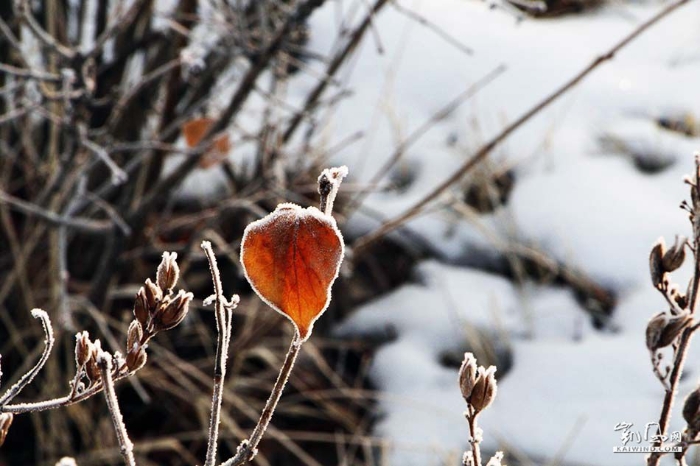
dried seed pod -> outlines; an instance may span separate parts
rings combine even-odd
[[[153,313],[156,309],[158,305],[163,299],[163,294],[161,288],[156,285],[149,278],[145,282],[145,291],[147,307],[150,313]]]
[[[14,417],[12,413],[2,413],[0,416],[0,448],[4,444],[6,437],[8,433]]]
[[[154,317],[154,327],[155,331],[163,331],[171,329],[178,325],[185,317],[189,309],[189,303],[193,298],[193,294],[180,290],[173,300],[164,300],[159,309]]]
[[[497,387],[495,376],[496,367],[490,366],[487,370],[482,367],[478,367],[477,379],[470,397],[469,402],[477,414],[487,408],[492,402],[496,395]]]
[[[666,280],[666,274],[663,265],[663,258],[666,251],[665,243],[663,238],[659,238],[652,248],[649,259],[650,267],[650,273],[653,285],[656,289],[661,289],[663,284]]]
[[[127,353],[126,360],[126,365],[130,372],[137,371],[145,365],[147,359],[147,355],[145,347],[139,347],[131,350]]]
[[[664,312],[662,312],[652,317],[648,324],[646,331],[646,343],[649,350],[654,351],[665,347],[673,343],[680,333],[692,323],[693,319],[690,314],[682,314],[675,316],[670,315]]]
[[[100,380],[101,376],[100,370],[97,364],[98,355],[102,352],[101,347],[101,343],[99,339],[93,342],[91,349],[90,356],[85,366],[85,370],[88,378],[92,383],[96,382]]]
[[[137,346],[138,346],[143,336],[143,330],[141,325],[137,320],[133,320],[130,325],[127,334],[127,352],[131,351]]]
[[[176,284],[179,277],[179,267],[176,261],[177,257],[177,253],[163,252],[162,260],[157,269],[157,283],[160,289],[169,293]]]
[[[477,370],[476,360],[472,353],[467,352],[464,356],[464,359],[459,372],[459,383],[461,392],[464,399],[468,402],[476,382]]]
[[[76,334],[75,357],[76,363],[76,367],[80,368],[84,366],[90,358],[92,353],[92,343],[89,338],[89,335],[87,331],[83,331]]]
[[[148,321],[150,315],[149,304],[145,288],[141,287],[137,293],[134,304],[133,312],[134,316],[140,323],[143,328],[147,327]]]
[[[680,239],[676,236],[676,240],[673,246],[669,250],[665,252],[662,258],[662,266],[665,272],[671,272],[677,270],[683,263],[685,259],[685,250],[686,238],[682,237]]]
[[[682,413],[684,418],[688,425],[689,429],[696,431],[700,431],[700,386],[692,392],[687,397],[684,404]]]

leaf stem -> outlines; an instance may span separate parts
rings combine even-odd
[[[253,459],[257,453],[257,447],[261,440],[269,424],[290,375],[296,359],[301,349],[302,342],[298,333],[297,333],[292,341],[270,396],[262,412],[259,420],[249,440],[243,441],[239,447],[235,456],[223,463],[222,466],[238,466]]]

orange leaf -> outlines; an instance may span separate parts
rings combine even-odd
[[[204,117],[190,120],[183,124],[182,130],[187,146],[191,148],[197,145],[215,121],[214,119]],[[223,133],[214,138],[214,141],[200,161],[201,168],[208,168],[222,161],[230,150],[230,141],[227,134]]]
[[[246,277],[258,295],[270,306],[290,319],[297,329],[300,341],[305,341],[311,333],[313,324],[328,306],[331,297],[330,289],[338,274],[344,253],[344,242],[333,217],[325,214],[314,207],[303,209],[299,206],[287,203],[278,205],[275,211],[263,218],[248,225],[243,236],[241,248],[241,259]]]

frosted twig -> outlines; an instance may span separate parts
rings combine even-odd
[[[128,180],[128,176],[126,172],[117,165],[111,158],[107,150],[91,140],[87,137],[87,131],[85,127],[81,125],[79,128],[80,138],[82,145],[95,154],[107,167],[110,171],[112,184],[117,185],[122,184]]]
[[[15,210],[22,212],[26,214],[38,217],[53,225],[63,225],[87,233],[104,233],[112,228],[111,222],[107,222],[99,220],[91,220],[79,218],[68,218],[42,208],[34,204],[27,202],[8,194],[0,189],[0,203],[6,203]]]
[[[105,397],[115,429],[121,453],[126,464],[130,466],[135,466],[135,459],[133,453],[133,444],[129,438],[119,406],[118,401],[114,387],[114,381],[112,377],[112,363],[111,356],[108,352],[101,351],[97,357],[97,364],[100,370],[104,388],[104,393]]]
[[[669,386],[666,390],[659,420],[659,436],[654,446],[661,446],[661,437],[666,434],[670,420],[673,403],[678,391],[678,387],[685,362],[689,345],[697,325],[697,323],[683,330],[680,336],[674,354],[674,358],[670,375],[668,379]],[[696,315],[696,310],[700,296],[700,253],[700,225],[698,221],[700,214],[697,210],[698,204],[694,201],[700,198],[700,186],[698,182],[700,178],[700,159],[696,155],[694,181],[691,185],[691,197],[693,201],[693,210],[690,215],[694,233],[693,247],[695,259],[693,275],[689,292],[688,312],[692,315]],[[654,452],[650,454],[647,460],[647,466],[657,466],[663,453]],[[681,453],[676,453],[676,458],[681,465],[687,449],[683,449]]]
[[[6,393],[0,399],[0,412],[4,412],[3,407],[17,396],[35,377],[44,366],[52,350],[55,341],[51,322],[47,313],[43,310],[36,308],[31,311],[32,317],[41,320],[42,325],[45,336],[45,347],[41,357],[34,367],[30,371],[23,375],[17,383],[10,387]]]
[[[318,179],[318,191],[320,195],[320,210],[327,215],[331,215],[332,213],[334,202],[343,179],[348,175],[348,169],[346,166],[336,167],[337,168],[324,169]]]
[[[375,4],[368,13],[364,20],[355,30],[344,47],[333,59],[330,63],[326,72],[327,78],[319,82],[315,88],[309,93],[301,111],[294,115],[282,137],[282,142],[288,142],[302,121],[305,115],[309,114],[317,104],[320,97],[341,66],[355,49],[361,40],[368,28],[372,25],[373,17],[376,14],[387,4],[388,0],[376,0]]]
[[[226,371],[226,364],[230,344],[232,316],[232,310],[237,306],[239,298],[234,294],[230,302],[224,299],[221,280],[216,258],[209,241],[203,241],[201,245],[209,262],[215,292],[214,297],[215,312],[217,327],[217,346],[214,373],[214,383],[211,413],[208,437],[208,442],[205,466],[214,466],[216,462],[216,457],[221,409]]]
[[[264,408],[260,418],[249,440],[242,441],[235,455],[220,466],[239,466],[253,459],[257,453],[257,447],[267,428],[287,382],[301,347],[300,337],[297,332],[292,342],[270,396]]]
[[[76,54],[74,50],[61,44],[45,30],[41,26],[36,20],[32,14],[29,0],[21,0],[21,6],[24,18],[29,28],[40,41],[50,49],[63,57],[69,60],[73,59]]]
[[[471,451],[473,460],[475,466],[482,466],[481,458],[480,443],[480,436],[479,429],[477,425],[477,414],[472,415],[467,417],[470,431],[471,435]]]

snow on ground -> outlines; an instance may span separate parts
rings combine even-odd
[[[621,295],[615,316],[618,333],[594,331],[574,300],[565,291],[540,288],[517,291],[509,282],[471,270],[430,263],[418,268],[425,285],[407,285],[389,296],[363,307],[338,329],[339,335],[361,335],[391,325],[399,337],[377,351],[370,376],[383,392],[380,420],[375,432],[395,441],[390,463],[403,465],[456,464],[466,446],[467,430],[454,370],[440,365],[441,353],[470,346],[469,326],[481,328],[496,339],[506,329],[514,365],[500,381],[497,401],[481,418],[486,448],[508,447],[540,462],[561,459],[567,464],[604,465],[642,464],[639,454],[612,454],[612,447],[622,444],[616,423],[632,422],[637,430],[657,419],[664,391],[651,372],[643,335],[647,318],[664,307],[662,299],[651,289],[647,264],[650,245],[660,236],[689,235],[687,217],[676,207],[688,194],[680,179],[692,169],[692,152],[700,147],[697,140],[659,128],[656,118],[698,113],[698,93],[692,79],[700,71],[697,22],[700,8],[693,4],[643,36],[559,102],[519,130],[494,155],[498,161],[515,167],[517,179],[509,206],[481,220],[500,237],[533,242],[554,257],[575,265]],[[661,4],[613,4],[600,11],[582,16],[542,21],[527,20],[518,26],[504,11],[489,11],[483,3],[441,0],[421,3],[404,2],[475,50],[470,58],[391,9],[376,20],[385,54],[379,57],[368,39],[347,83],[356,94],[339,107],[331,123],[337,136],[372,127],[368,141],[337,156],[359,180],[370,177],[397,144],[396,132],[405,137],[449,100],[502,62],[509,70],[438,125],[406,153],[406,163],[416,168],[416,180],[405,193],[377,192],[366,203],[390,217],[400,213],[452,172],[476,147],[554,89],[660,8]],[[410,227],[432,241],[448,257],[455,257],[474,243],[489,244],[468,221],[445,221],[445,215],[436,214],[410,222]],[[665,159],[671,166],[657,174],[641,173],[626,153]],[[690,356],[688,374],[682,388],[684,394],[696,386],[699,350]],[[311,30],[328,35],[328,18],[316,15]],[[356,232],[371,228],[373,224],[358,214],[349,224]],[[447,145],[452,135],[457,135],[457,147]],[[687,280],[687,269],[678,276]]]
[[[563,458],[564,464],[599,465],[643,464],[640,454],[612,454],[612,448],[622,444],[616,423],[634,422],[634,431],[657,419],[664,390],[652,374],[643,334],[647,319],[665,306],[661,297],[651,289],[647,263],[650,246],[661,235],[671,243],[675,234],[689,235],[687,217],[677,206],[688,194],[681,177],[692,170],[692,152],[700,148],[699,139],[661,128],[656,120],[700,114],[697,78],[700,74],[700,4],[690,3],[635,41],[559,101],[525,125],[492,154],[492,161],[515,168],[516,186],[507,206],[480,218],[481,226],[444,210],[412,220],[408,227],[430,241],[446,258],[460,257],[475,247],[492,249],[494,240],[532,242],[555,258],[574,265],[620,295],[614,317],[616,332],[596,330],[568,292],[548,287],[515,288],[510,282],[472,269],[427,262],[417,268],[418,281],[363,307],[337,329],[340,336],[361,335],[393,327],[398,339],[378,349],[370,375],[382,392],[376,433],[392,440],[391,465],[457,464],[466,445],[467,431],[455,370],[440,365],[441,354],[474,344],[474,328],[509,347],[514,365],[500,380],[497,401],[481,418],[487,449],[506,446],[540,463]],[[507,70],[406,150],[400,167],[413,169],[414,181],[402,192],[382,190],[368,196],[364,204],[390,218],[402,212],[449,175],[483,143],[663,7],[663,2],[612,2],[597,11],[557,19],[516,21],[511,13],[474,0],[400,1],[401,6],[415,10],[474,51],[470,56],[390,5],[374,20],[377,35],[368,34],[357,55],[338,77],[352,94],[328,115],[315,142],[328,141],[329,146],[360,130],[366,136],[333,156],[333,161],[350,167],[348,182],[361,183],[370,179],[402,140],[455,97],[503,63]],[[329,2],[311,17],[311,49],[324,55],[335,49],[340,23],[355,8],[354,22],[360,21],[368,2]],[[318,78],[302,72],[291,81],[287,102],[298,107]],[[191,195],[206,195],[216,191],[209,171],[189,179],[184,189]],[[696,341],[682,388],[683,396],[697,384],[700,350]],[[259,120],[262,98],[247,104],[238,128],[254,130]],[[360,211],[347,222],[346,230],[356,236],[377,225]],[[253,150],[234,144],[233,161],[250,160]],[[640,171],[637,165],[651,162],[669,166],[653,174]],[[233,87],[220,82],[223,103]],[[234,70],[228,78],[235,81],[240,74]],[[689,270],[680,272],[684,284]],[[322,72],[323,64],[309,65]],[[677,418],[672,429],[682,428]]]

